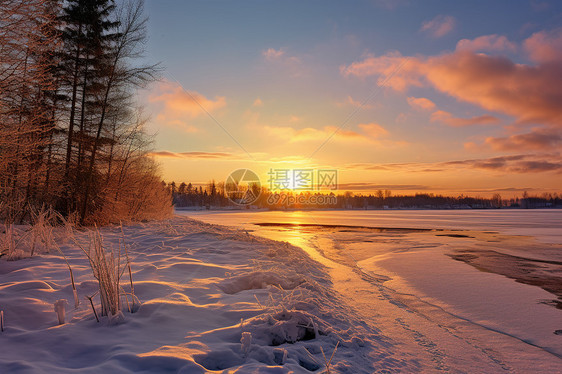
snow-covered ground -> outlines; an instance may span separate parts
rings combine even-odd
[[[4,331],[0,333],[0,373],[131,372],[179,372],[183,373],[226,372],[250,372],[273,373],[318,371],[325,368],[322,350],[329,359],[338,343],[331,367],[339,372],[360,373],[372,372],[375,368],[403,368],[409,371],[418,368],[415,358],[401,353],[376,329],[362,323],[359,316],[339,299],[323,266],[312,260],[301,250],[288,244],[251,236],[245,231],[210,225],[179,217],[170,221],[126,226],[123,234],[131,256],[135,293],[143,304],[136,313],[125,312],[124,322],[112,324],[103,316],[98,324],[85,296],[95,294],[97,286],[84,255],[73,242],[60,235],[61,248],[72,267],[81,303],[75,310],[68,268],[62,257],[54,252],[16,261],[0,260],[0,308],[4,314]],[[105,228],[101,230],[106,247],[116,247],[121,236],[120,228]],[[66,324],[60,326],[53,305],[59,299],[67,299]],[[77,232],[77,242],[87,242],[87,232]]]
[[[459,248],[480,248],[492,243],[501,250],[504,238],[490,233],[474,238],[437,236],[435,232],[383,231],[303,227],[262,227],[248,224],[243,215],[239,222],[223,217],[221,222],[237,227],[226,228],[179,216],[169,221],[124,226],[124,241],[129,245],[135,293],[143,304],[135,313],[124,312],[124,321],[111,323],[103,316],[98,324],[85,296],[95,294],[97,286],[83,252],[61,231],[56,237],[73,270],[81,305],[75,310],[68,268],[63,258],[54,252],[16,261],[0,260],[0,308],[4,313],[4,331],[0,333],[0,373],[132,372],[231,373],[291,373],[324,372],[326,367],[322,351],[328,361],[337,346],[330,369],[339,373],[441,372],[562,372],[562,336],[553,333],[562,327],[562,310],[537,302],[556,297],[536,286],[521,284],[498,274],[485,273],[447,256]],[[106,247],[117,247],[122,234],[118,227],[101,229]],[[53,304],[62,299],[68,300],[65,325],[59,325]],[[88,232],[76,232],[76,242],[87,243]],[[534,257],[553,256],[550,251],[534,251]],[[512,246],[519,256],[529,245]]]

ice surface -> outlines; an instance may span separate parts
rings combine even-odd
[[[474,230],[487,231],[497,231],[507,234],[536,236],[541,242],[562,244],[562,209],[504,209],[494,210],[487,210],[337,210],[315,211],[272,211],[247,213],[243,211],[225,213],[220,211],[208,212],[202,211],[196,212],[179,211],[176,213],[186,215],[212,223],[224,224],[251,229],[256,227],[250,224],[262,222],[305,223],[334,225],[341,224],[359,226],[409,228]]]

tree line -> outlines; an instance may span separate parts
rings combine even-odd
[[[497,193],[488,198],[460,195],[455,197],[429,193],[417,193],[413,195],[395,195],[389,190],[378,190],[372,193],[364,194],[355,194],[351,192],[333,193],[282,191],[286,196],[302,196],[302,199],[271,199],[277,192],[271,191],[265,187],[261,187],[261,191],[257,200],[250,205],[256,208],[279,210],[286,209],[404,209],[412,208],[425,209],[486,209],[509,208],[562,208],[562,195],[547,193],[540,196],[533,196],[525,192],[519,197],[504,199]],[[204,185],[197,185],[183,182],[179,184],[171,182],[164,185],[172,195],[174,205],[179,208],[211,209],[232,208],[244,209],[250,207],[237,204],[230,199],[226,191],[224,182],[217,183],[213,180]],[[314,202],[298,204],[297,200]]]
[[[125,219],[142,219],[160,216],[171,211],[170,194],[161,182],[157,166],[148,154],[151,138],[143,128],[147,120],[135,101],[137,91],[158,78],[159,65],[142,64],[141,59],[146,38],[146,19],[143,14],[143,2],[138,0],[123,1],[118,5],[112,0],[1,0],[0,5],[0,219],[16,222],[25,220],[32,210],[42,206],[51,207],[82,224],[103,223]]]

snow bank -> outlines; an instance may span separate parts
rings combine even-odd
[[[247,232],[203,223],[189,219],[177,217],[168,221],[128,226],[124,228],[124,240],[129,245],[135,294],[143,304],[135,313],[129,313],[126,305],[115,316],[103,317],[97,322],[86,296],[96,295],[97,286],[86,257],[70,240],[57,242],[73,270],[80,304],[75,310],[65,301],[74,299],[68,268],[63,257],[52,252],[14,261],[0,260],[0,308],[4,313],[4,332],[0,332],[0,372],[20,373],[35,372],[152,372],[204,373],[211,371],[235,373],[250,372],[265,373],[308,372],[326,369],[322,351],[329,357],[339,343],[331,367],[339,372],[366,373],[374,371],[368,353],[378,343],[370,329],[362,323],[352,310],[340,302],[322,265],[313,261],[300,249],[288,244],[251,236]],[[121,237],[119,227],[102,228],[104,246],[117,246]],[[84,245],[88,239],[88,232],[77,232],[76,241]],[[94,296],[95,306],[99,312],[99,296]]]

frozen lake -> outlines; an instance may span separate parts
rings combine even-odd
[[[373,227],[474,230],[485,231],[497,231],[504,234],[515,235],[529,235],[534,236],[540,241],[550,243],[562,243],[562,210],[558,209],[546,210],[514,210],[503,209],[501,210],[371,210],[311,211],[228,211],[188,211],[176,210],[177,214],[190,216],[211,223],[240,227],[253,230],[257,229],[256,223],[292,223],[330,225],[368,226]]]

